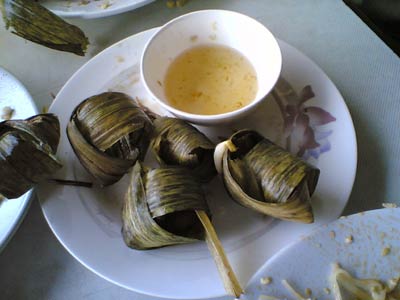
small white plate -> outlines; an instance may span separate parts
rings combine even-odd
[[[0,67],[0,122],[4,121],[1,116],[4,107],[11,107],[14,111],[12,118],[15,119],[24,119],[36,114],[37,114],[37,110],[33,100],[25,88],[15,77],[5,70]],[[0,252],[6,245],[20,224],[29,206],[32,196],[32,189],[19,198],[10,200],[0,200]]]
[[[207,196],[213,215],[214,224],[240,282],[244,285],[261,265],[281,249],[317,227],[335,220],[341,213],[349,197],[353,184],[356,170],[357,154],[355,134],[350,114],[338,90],[325,74],[309,59],[297,50],[284,42],[280,42],[283,58],[282,74],[297,91],[310,84],[316,96],[300,106],[311,114],[321,107],[330,116],[327,124],[319,126],[321,119],[313,117],[315,136],[322,146],[318,151],[305,153],[319,158],[310,158],[310,163],[317,165],[322,171],[313,201],[316,223],[309,225],[274,220],[239,206],[228,197],[218,177],[208,186]],[[122,197],[125,192],[127,179],[127,175],[119,183],[101,190],[51,185],[47,184],[40,187],[38,193],[45,216],[54,233],[69,252],[85,266],[104,278],[119,285],[138,292],[162,297],[178,299],[217,297],[225,293],[215,266],[204,242],[146,251],[135,251],[125,245],[120,234],[121,224],[120,214]],[[87,97],[109,90],[124,92],[139,99],[144,105],[161,114],[166,114],[147,94],[140,77],[140,59],[144,46],[157,29],[153,29],[130,37],[110,47],[91,60],[75,73],[59,93],[49,111],[60,117],[62,133],[58,154],[65,166],[56,177],[80,180],[91,180],[81,166],[71,148],[65,134],[66,125],[75,106]],[[270,138],[282,144],[288,140],[282,136],[282,118],[276,101],[269,99],[259,108],[257,112],[241,122],[225,128],[200,128],[216,141],[219,136],[227,136],[235,129],[247,127],[256,129]],[[301,145],[298,129],[291,140],[294,146]],[[280,103],[287,108],[287,103]]]
[[[250,300],[257,299],[262,295],[274,296],[280,299],[293,299],[293,295],[283,286],[281,281],[285,279],[299,292],[304,295],[304,291],[307,287],[312,290],[312,298],[316,297],[319,300],[333,299],[333,295],[328,295],[323,289],[327,288],[332,289],[329,279],[333,263],[338,263],[343,268],[358,278],[374,278],[385,282],[390,279],[400,276],[399,256],[400,248],[399,230],[400,226],[400,209],[392,208],[390,209],[380,209],[354,215],[336,221],[322,228],[281,252],[268,261],[252,278],[246,290],[247,294],[244,298]],[[268,276],[272,279],[271,284],[265,285],[261,284],[260,279]],[[386,255],[382,254],[384,248],[390,248],[390,252]]]
[[[62,17],[71,18],[85,18],[87,19],[105,17],[129,11],[153,2],[155,0],[72,0],[42,0],[39,2],[56,14]]]

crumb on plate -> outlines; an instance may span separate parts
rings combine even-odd
[[[352,235],[350,235],[345,238],[345,242],[346,244],[350,244],[353,243],[354,239]]]
[[[305,294],[308,298],[309,297],[312,295],[312,290],[310,288],[306,288],[305,290]]]
[[[209,34],[209,39],[213,41],[215,41],[217,38],[216,34],[211,34],[210,36]]]
[[[125,60],[126,59],[122,56],[116,56],[116,61],[119,63],[123,63]]]
[[[391,278],[386,284],[386,285],[388,292],[390,292],[394,291],[397,287],[399,283],[400,277],[394,277],[396,278]]]
[[[109,0],[105,0],[100,6],[101,9],[106,9],[110,7],[112,5]]]
[[[389,247],[384,247],[381,252],[381,256],[387,256],[389,253],[390,255],[391,249],[390,245]]]
[[[1,118],[5,120],[8,120],[12,118],[15,112],[15,110],[9,106],[5,106],[2,110],[2,113]]]
[[[260,283],[263,285],[267,285],[271,283],[272,282],[272,278],[270,277],[263,277],[261,278],[260,279]]]
[[[395,203],[384,203],[381,205],[385,208],[396,208],[399,206]]]

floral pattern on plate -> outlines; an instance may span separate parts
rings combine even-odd
[[[293,153],[306,159],[312,158],[318,159],[321,154],[329,151],[331,147],[328,137],[332,134],[332,130],[321,129],[320,126],[336,121],[336,118],[319,106],[306,105],[306,102],[315,97],[315,95],[310,85],[305,86],[299,93],[295,91],[288,81],[281,77],[272,92],[273,98],[277,104],[283,120],[283,137],[285,140],[285,147]]]

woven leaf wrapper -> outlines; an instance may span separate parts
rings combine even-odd
[[[209,182],[216,174],[213,157],[215,146],[206,136],[191,125],[185,121],[176,118],[160,117],[154,120],[154,137],[151,146],[159,163],[163,165],[175,165],[184,167],[188,169],[203,182]]]
[[[60,125],[57,117],[51,114],[42,114],[23,120],[9,120],[0,123],[0,179],[0,194],[9,199],[18,198],[30,189],[36,184],[48,178],[62,166],[55,156],[60,138]]]
[[[220,169],[225,186],[232,198],[242,205],[276,218],[305,223],[312,223],[314,219],[310,199],[316,187],[319,175],[319,170],[270,141],[254,131],[248,130],[242,130],[231,136],[229,140],[218,145],[215,155],[216,166]]]
[[[12,33],[31,41],[53,49],[74,53],[83,57],[89,43],[87,38],[79,28],[66,22],[62,19],[38,3],[32,0],[0,0],[0,9],[7,29],[12,27]]]
[[[123,225],[122,231],[125,243],[130,247],[136,249],[148,249],[177,244],[191,243],[200,240],[204,238],[204,231],[202,226],[195,213],[196,210],[208,212],[208,207],[201,187],[196,180],[196,178],[187,173],[185,169],[177,167],[169,167],[154,169],[145,169],[138,161],[132,170],[130,185],[125,196],[125,202],[122,213]]]
[[[184,168],[180,167],[163,167],[156,169],[145,169],[138,161],[131,172],[131,178],[129,187],[125,196],[125,200],[122,212],[122,218],[123,222],[122,233],[126,245],[134,249],[143,250],[178,244],[183,244],[205,239],[213,257],[227,293],[239,297],[243,292],[214,229],[209,217],[209,210],[198,178]]]
[[[116,92],[106,92],[101,94],[90,97],[77,106],[73,112],[67,127],[67,135],[70,142],[75,153],[86,170],[97,180],[100,185],[105,186],[110,185],[118,181],[135,163],[138,159],[143,160],[147,151],[152,130],[152,123],[148,116],[139,108],[132,98],[125,94]]]

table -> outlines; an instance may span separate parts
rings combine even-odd
[[[343,95],[351,112],[356,130],[359,150],[358,172],[352,194],[344,214],[381,207],[382,202],[400,202],[400,136],[398,129],[400,122],[400,60],[343,2],[327,0],[245,0],[191,0],[184,8],[167,9],[164,1],[158,1],[134,11],[108,18],[92,20],[69,20],[74,24],[80,26],[90,38],[91,46],[85,58],[50,50],[23,40],[5,31],[0,23],[0,65],[9,70],[25,84],[40,109],[50,104],[53,97],[76,70],[98,52],[127,36],[160,25],[177,16],[195,10],[207,8],[216,8],[234,10],[252,16],[267,26],[277,37],[288,42],[310,57],[323,69],[336,85]],[[140,295],[109,283],[83,267],[70,255],[55,238],[44,219],[36,197],[23,223],[7,247],[0,255],[0,290],[2,299],[76,299],[95,300],[105,299],[154,300],[158,298]]]

